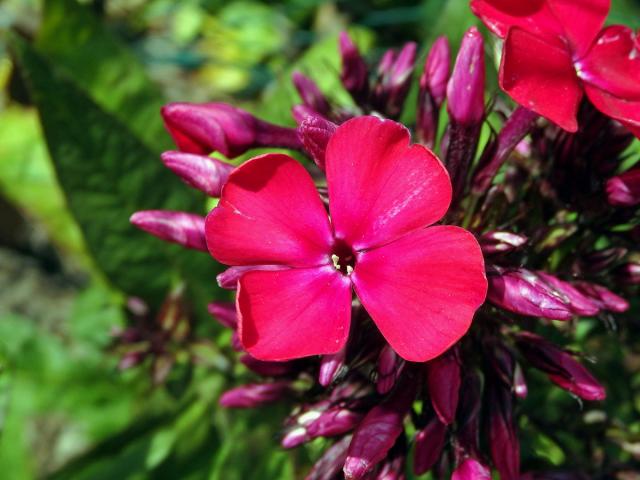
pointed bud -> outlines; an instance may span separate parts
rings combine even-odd
[[[276,377],[291,374],[296,363],[287,361],[288,362],[265,361],[259,360],[253,357],[249,354],[245,354],[240,357],[240,362],[245,365],[248,369],[261,376]]]
[[[519,363],[516,363],[514,374],[514,392],[517,397],[523,399],[527,397],[528,393],[528,389],[525,377],[522,368]]]
[[[230,173],[234,170],[234,166],[211,157],[175,151],[169,151],[162,154],[161,158],[166,167],[171,170],[190,186],[199,190],[211,197],[219,197],[223,186],[226,182]]]
[[[380,112],[391,118],[397,118],[400,114],[411,84],[411,76],[416,57],[417,45],[412,42],[408,42],[402,49],[397,56],[390,50],[385,53],[380,62],[378,68],[378,77],[372,101],[373,107]]]
[[[366,101],[369,93],[368,74],[367,66],[359,51],[346,32],[341,32],[339,39],[339,45],[342,62],[342,68],[340,78],[345,88],[351,95],[357,104],[359,105]]]
[[[451,480],[491,480],[491,473],[489,469],[473,458],[467,458],[455,470],[452,475]]]
[[[622,265],[615,270],[615,273],[617,280],[624,284],[631,285],[636,285],[640,284],[640,263],[636,262],[630,262]]]
[[[625,256],[628,251],[626,248],[618,247],[613,247],[595,251],[585,255],[583,262],[580,262],[580,268],[589,272],[597,274],[601,273],[611,267]]]
[[[328,449],[324,453],[320,459],[315,463],[305,480],[334,480],[342,470],[347,454],[347,450],[352,438],[349,434],[335,443]]]
[[[368,412],[357,428],[353,436],[343,470],[346,480],[355,480],[363,478],[375,465],[385,458],[397,439],[403,432],[403,426],[404,418],[410,410],[415,396],[415,379],[409,379],[399,386],[389,398]]]
[[[377,365],[377,372],[376,389],[379,394],[386,394],[392,389],[404,366],[404,362],[387,343],[382,349],[378,358]]]
[[[227,408],[254,408],[266,404],[275,402],[291,395],[292,391],[289,382],[277,382],[261,384],[249,384],[234,388],[223,393],[219,400],[220,405]]]
[[[586,400],[603,400],[606,395],[604,388],[588,371],[584,366],[579,363],[567,352],[557,347],[540,336],[526,332],[517,334],[517,346],[529,363],[534,367],[546,373],[549,379],[562,388]]]
[[[485,355],[486,355],[492,368],[494,378],[501,381],[505,387],[511,388],[513,384],[513,380],[515,367],[515,358],[513,352],[503,343],[499,341],[492,341],[488,343]]]
[[[426,364],[428,385],[432,405],[440,421],[446,425],[451,424],[454,420],[457,408],[461,381],[460,374],[460,366],[459,361],[455,352],[450,350]]]
[[[424,68],[419,83],[418,105],[417,112],[416,132],[420,141],[431,148],[434,144],[438,129],[440,108],[446,96],[446,88],[449,77],[450,65],[450,47],[446,37],[442,36],[437,38],[433,44],[425,62]]]
[[[327,98],[322,93],[314,81],[300,72],[296,71],[292,75],[292,81],[301,98],[304,105],[305,106],[323,116],[327,116],[330,112],[331,108]]]
[[[327,355],[322,356],[319,370],[318,381],[321,386],[326,387],[330,385],[340,374],[341,371],[346,368],[345,366],[346,346],[335,354]]]
[[[298,128],[298,134],[304,148],[309,154],[317,165],[323,170],[325,169],[325,153],[328,142],[337,129],[337,125],[317,115],[308,115],[300,124]]]
[[[341,435],[354,429],[359,424],[363,417],[363,413],[346,408],[338,405],[327,409],[315,420],[307,426],[307,431],[310,438],[325,437],[329,437]]]
[[[405,462],[406,456],[398,452],[395,456],[383,463],[379,471],[375,477],[375,480],[405,480],[404,470],[405,472]]]
[[[564,301],[576,315],[589,316],[596,315],[599,311],[598,305],[592,300],[583,294],[569,283],[559,279],[554,276],[539,270],[537,273],[539,277],[558,293]]]
[[[489,288],[487,298],[495,305],[504,309],[521,315],[536,316],[558,320],[567,320],[573,317],[573,313],[570,307],[560,296],[557,292],[533,272],[522,268],[509,270],[495,266],[487,269],[487,278],[489,282]]]
[[[453,122],[468,126],[481,124],[484,117],[484,93],[485,79],[484,42],[482,36],[476,27],[471,27],[466,33],[462,41],[452,74],[447,86],[447,108]]]
[[[201,216],[184,212],[160,210],[148,210],[134,213],[129,220],[134,226],[151,234],[165,241],[178,244],[186,248],[208,252],[205,238],[204,227],[205,218]]]
[[[520,448],[513,413],[513,400],[510,391],[499,384],[490,385],[488,406],[489,410],[489,440],[491,457],[496,468],[500,474],[501,480],[518,480],[520,465]]]
[[[506,231],[492,231],[484,234],[480,237],[479,242],[484,254],[509,253],[516,250],[520,247],[526,244],[528,240],[525,236]]]
[[[608,202],[612,205],[617,206],[627,207],[636,205],[640,203],[640,169],[633,169],[609,179],[606,183],[606,190]]]
[[[242,154],[251,148],[264,147],[278,147],[298,149],[300,145],[294,129],[277,126],[258,119],[248,112],[224,103],[207,103],[203,104],[185,103],[171,103],[163,107],[161,112],[167,129],[178,147],[183,152],[206,155],[212,152],[220,152],[227,157],[232,158]]]
[[[414,459],[413,471],[417,476],[427,472],[435,465],[441,454],[445,443],[447,427],[435,416],[424,428],[418,431],[415,438]]]
[[[237,283],[240,277],[245,273],[250,271],[259,270],[275,271],[280,270],[287,269],[288,267],[281,265],[252,265],[250,266],[238,266],[230,267],[221,273],[217,275],[216,279],[219,286],[224,289],[231,290],[235,290],[237,287]]]
[[[582,293],[596,303],[601,309],[619,313],[623,313],[629,309],[629,303],[623,298],[615,294],[603,286],[588,282],[580,281],[582,282],[575,282],[574,286]]]
[[[462,383],[460,397],[460,403],[457,414],[457,439],[463,451],[475,456],[479,456],[479,449],[480,416],[482,397],[482,383],[479,375],[474,369],[465,373]]]
[[[237,330],[237,310],[234,302],[216,301],[207,305],[208,313],[218,320],[220,324],[233,330]]]

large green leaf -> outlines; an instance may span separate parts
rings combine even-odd
[[[115,286],[127,293],[157,300],[167,291],[171,277],[168,251],[176,255],[176,250],[149,236],[137,231],[128,223],[129,215],[138,210],[159,208],[188,210],[200,207],[200,199],[164,168],[154,152],[147,147],[119,120],[99,107],[65,74],[52,66],[30,45],[17,37],[11,37],[11,45],[39,112],[43,130],[59,181],[66,195],[69,206],[83,232],[87,245],[97,264]]]
[[[44,0],[43,22],[36,40],[36,48],[57,66],[67,71],[81,88],[85,89],[89,96],[105,110],[112,113],[125,124],[141,139],[155,150],[170,146],[170,138],[163,129],[159,111],[163,101],[159,88],[151,82],[145,70],[131,50],[109,31],[87,6],[81,5],[75,0]]]

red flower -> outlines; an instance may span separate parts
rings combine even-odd
[[[310,176],[298,162],[282,153],[258,156],[233,171],[223,189],[219,205],[206,218],[206,239],[213,258],[231,266],[282,265],[284,269],[245,272],[238,281],[237,304],[240,336],[245,349],[254,357],[265,360],[284,360],[312,355],[337,353],[345,345],[350,327],[352,288],[387,341],[400,356],[411,361],[426,361],[444,352],[468,330],[475,311],[484,301],[487,287],[483,259],[478,243],[468,231],[452,226],[431,226],[447,212],[451,198],[451,184],[444,166],[429,150],[420,145],[410,145],[409,131],[398,123],[373,117],[358,117],[340,125],[325,149],[330,219]]]
[[[627,126],[636,136],[640,136],[640,64],[639,39],[630,28],[618,25],[602,28],[610,6],[610,0],[539,0],[521,1],[499,0],[471,0],[471,8],[492,32],[505,39],[500,70],[500,85],[517,103],[547,118],[566,130],[573,132],[577,130],[576,113],[584,92],[597,109]]]

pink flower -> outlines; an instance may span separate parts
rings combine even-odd
[[[638,53],[639,40],[631,28],[618,25],[602,28],[610,6],[610,0],[534,0],[523,2],[500,0],[471,0],[471,8],[492,32],[505,40],[500,68],[500,85],[517,103],[547,118],[564,129],[574,133],[578,127],[576,117],[577,110],[584,93],[598,110],[626,125],[636,136],[640,136],[640,57]]]
[[[352,289],[392,348],[408,361],[425,361],[436,357],[456,342],[468,329],[476,309],[484,302],[487,288],[483,259],[478,243],[468,231],[452,226],[430,226],[446,213],[451,200],[451,184],[445,168],[433,153],[421,145],[410,145],[409,131],[398,123],[373,117],[358,117],[339,126],[327,145],[325,157],[330,218],[311,178],[302,165],[284,154],[268,154],[253,158],[232,172],[223,189],[219,205],[207,216],[205,229],[208,247],[214,259],[231,266],[282,265],[285,269],[273,271],[248,271],[239,278],[237,300],[240,339],[250,355],[263,360],[281,360],[338,352],[345,346],[351,323]]]

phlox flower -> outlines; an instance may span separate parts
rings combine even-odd
[[[445,168],[431,151],[420,145],[411,145],[409,131],[398,123],[373,117],[357,117],[340,125],[327,144],[325,161],[329,202],[328,213],[309,173],[296,160],[284,154],[268,154],[253,158],[234,170],[223,188],[219,204],[208,214],[205,225],[206,241],[212,257],[229,266],[274,266],[278,268],[249,270],[239,278],[237,295],[238,331],[243,347],[254,357],[264,360],[283,360],[313,355],[338,353],[345,345],[351,325],[352,290],[392,348],[408,361],[426,361],[443,353],[467,331],[477,308],[484,302],[487,288],[483,257],[478,243],[470,232],[456,226],[431,226],[445,215],[451,202],[452,186]]]
[[[517,103],[547,118],[564,129],[574,133],[578,128],[576,115],[584,93],[598,110],[622,123],[637,136],[640,136],[640,42],[634,31],[627,26],[617,25],[602,28],[610,7],[610,0],[538,0],[522,1],[500,0],[471,0],[471,8],[490,30],[504,40],[504,44],[499,77],[500,85]]]

